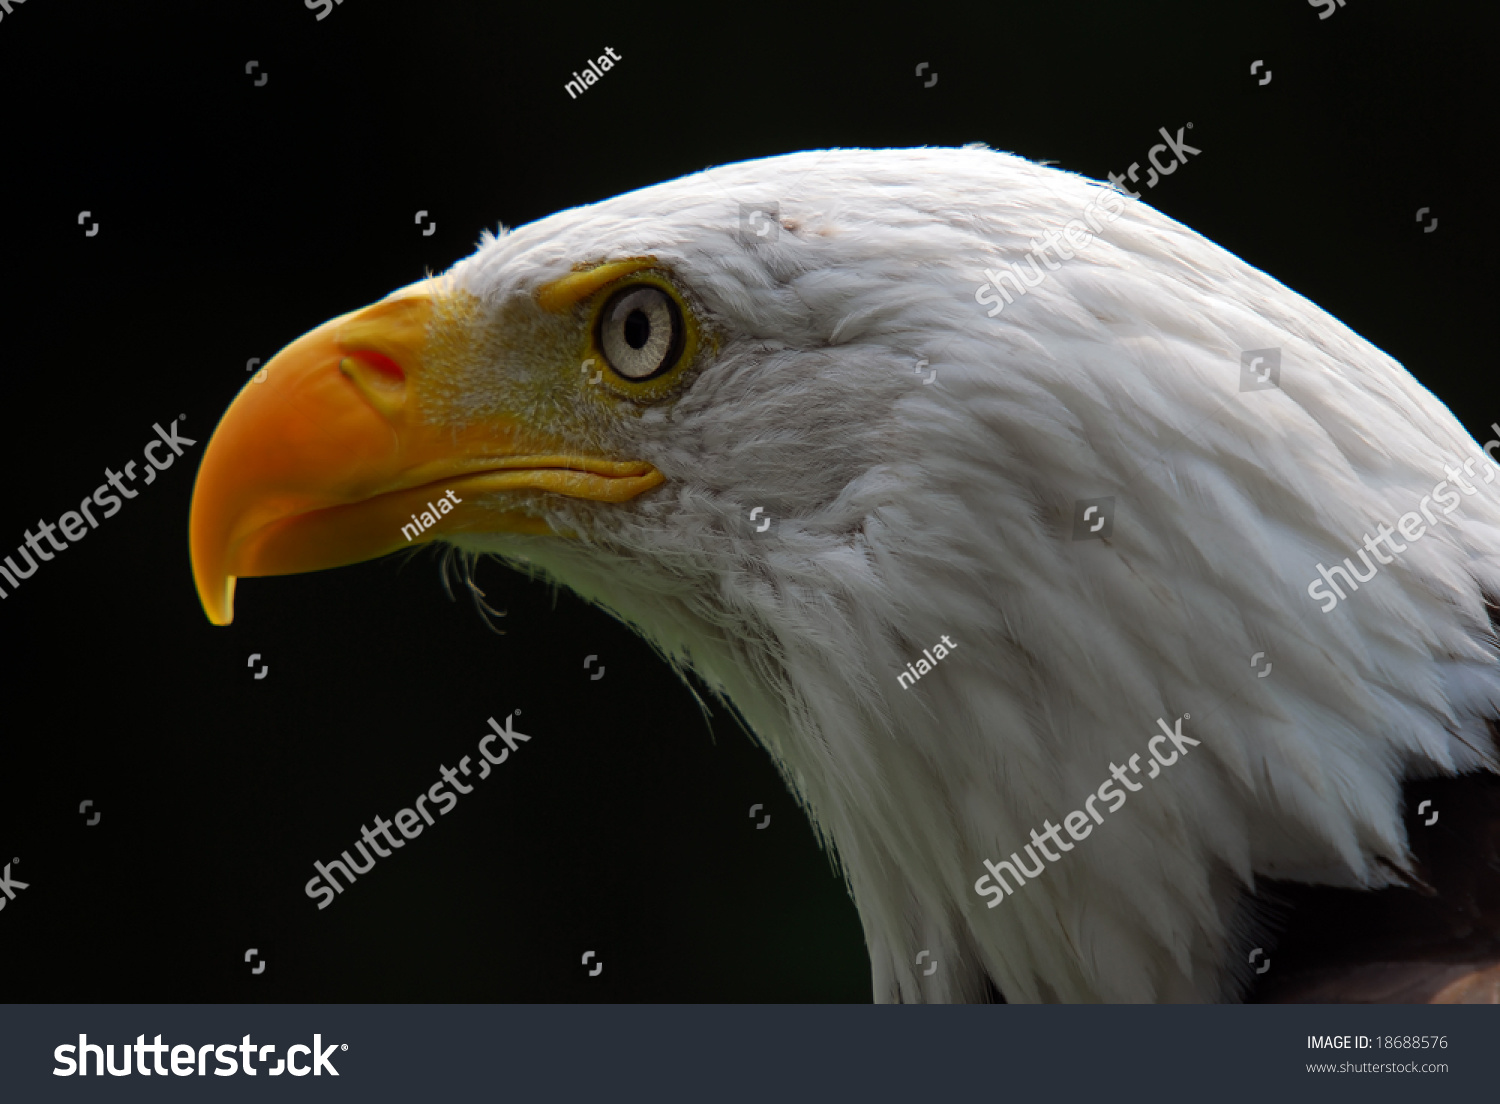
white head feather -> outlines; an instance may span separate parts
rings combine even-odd
[[[605,454],[649,460],[668,482],[625,506],[538,495],[531,505],[580,537],[465,536],[453,542],[542,572],[611,611],[729,700],[773,756],[841,861],[863,920],[878,1000],[981,1000],[990,977],[1010,1001],[1221,999],[1242,990],[1257,924],[1245,896],[1255,875],[1376,887],[1410,863],[1399,803],[1403,776],[1479,769],[1494,751],[1485,719],[1500,713],[1500,679],[1484,599],[1500,593],[1500,507],[1487,485],[1327,615],[1306,592],[1318,569],[1357,553],[1364,534],[1417,508],[1453,461],[1483,455],[1448,411],[1398,364],[1301,296],[1136,199],[1089,244],[993,318],[975,300],[986,271],[1019,261],[1035,240],[1110,198],[1098,183],[1001,153],[971,148],[811,152],[732,165],[555,215],[485,242],[446,277],[496,307],[566,273],[578,261],[652,255],[671,270],[724,340],[683,395],[597,429]],[[1180,715],[1200,746],[995,909],[973,888],[986,860],[1021,851],[1046,818],[1058,823],[1154,733]],[[1113,496],[1117,511],[1110,540],[1072,541],[1076,501]],[[1280,348],[1280,387],[1240,392],[1241,351]],[[779,204],[782,228],[769,242],[742,241],[741,204]],[[909,690],[896,675],[945,634],[958,648]],[[759,505],[774,524],[762,535],[747,517]],[[925,948],[942,967],[929,977],[914,959]],[[1259,651],[1275,666],[1262,680],[1249,661]],[[458,400],[483,406],[483,380]]]

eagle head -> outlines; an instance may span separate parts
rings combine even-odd
[[[1258,877],[1372,889],[1415,877],[1400,806],[1404,778],[1487,768],[1500,685],[1484,594],[1500,594],[1500,508],[1480,492],[1326,613],[1307,589],[1378,520],[1400,518],[1457,458],[1492,466],[1445,408],[1393,361],[1305,299],[1152,208],[1071,173],[972,148],[807,152],[718,168],[484,237],[472,257],[292,341],[233,401],[205,452],[191,507],[192,568],[209,619],[229,623],[236,578],[330,569],[435,541],[554,579],[611,612],[727,701],[769,751],[839,863],[861,914],[879,1000],[1203,1000],[1237,996],[1253,975],[1244,951],[1268,931],[1255,897]],[[1147,777],[1147,741],[1176,725],[1183,754]],[[1024,872],[993,897],[978,886],[1009,858]],[[1114,776],[1130,801],[1116,812],[1094,799]],[[1246,365],[1276,365],[1272,386],[1246,386]]]

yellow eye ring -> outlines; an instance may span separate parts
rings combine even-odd
[[[650,403],[674,391],[696,359],[702,341],[695,313],[676,286],[657,270],[637,271],[601,287],[594,293],[587,317],[587,360],[592,360],[596,369],[587,382],[597,381],[613,392],[636,402]],[[659,353],[663,357],[659,366],[651,364],[651,357]],[[662,334],[663,325],[672,327],[670,333]]]

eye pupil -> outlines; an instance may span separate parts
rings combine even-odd
[[[625,340],[632,349],[642,349],[650,338],[651,328],[650,321],[646,314],[639,308],[631,311],[625,320],[623,328]]]
[[[673,297],[659,286],[638,284],[621,289],[610,298],[599,315],[595,340],[607,363],[617,377],[634,382],[649,380],[669,372],[680,359],[685,340],[682,312]]]

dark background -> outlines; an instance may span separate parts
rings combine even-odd
[[[868,1001],[871,989],[858,915],[768,758],[721,709],[705,719],[690,692],[626,629],[570,596],[487,563],[478,572],[505,635],[442,589],[435,551],[306,576],[240,582],[233,627],[211,628],[194,593],[185,538],[192,480],[211,431],[257,356],[264,360],[306,329],[461,259],[491,230],[730,161],[829,146],[991,145],[1098,178],[1143,160],[1162,126],[1203,150],[1144,199],[1302,292],[1404,363],[1484,441],[1500,410],[1493,360],[1493,17],[1482,8],[1352,0],[1324,21],[1306,0],[1042,3],[882,8],[515,5],[454,0],[343,0],[322,22],[298,0],[199,3],[26,0],[0,21],[0,373],[1,556],[41,519],[54,522],[175,418],[198,443],[183,460],[0,602],[0,861],[29,886],[0,912],[0,991],[8,1001]],[[392,817],[515,708],[531,741],[455,809],[322,910],[302,892],[315,859],[334,859],[376,814]],[[608,46],[623,60],[575,102],[562,83]],[[581,666],[590,653],[608,669],[597,682]],[[579,961],[589,949],[605,964],[595,979]],[[257,682],[246,662],[255,651],[271,669]],[[243,959],[252,946],[268,964],[257,977]],[[764,831],[747,814],[755,802],[773,817]],[[413,222],[420,208],[438,223],[431,237]],[[1440,224],[1425,234],[1414,215],[1423,206]]]

